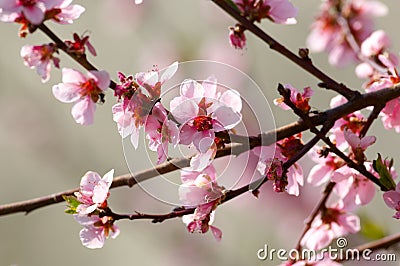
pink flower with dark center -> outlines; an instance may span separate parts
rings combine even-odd
[[[365,157],[364,152],[370,145],[374,144],[376,140],[376,136],[365,136],[361,138],[346,128],[344,131],[344,137],[347,142],[350,146],[352,150],[354,157],[354,159],[358,162],[363,162],[365,161]]]
[[[85,54],[86,47],[90,53],[94,56],[98,55],[97,54],[94,47],[92,45],[89,40],[89,36],[84,36],[84,35],[80,37],[78,34],[74,33],[73,35],[74,41],[64,41],[65,44],[69,53],[73,53],[79,56],[81,56]]]
[[[170,103],[170,109],[171,113],[177,122],[181,124],[180,133],[180,143],[186,145],[193,144],[200,153],[206,153],[214,142],[215,132],[230,130],[240,123],[242,117],[240,112],[242,107],[241,99],[239,93],[234,90],[228,90],[223,93],[217,92],[217,84],[215,78],[211,77],[201,84],[194,80],[189,79],[184,81],[181,85],[180,90],[180,96],[173,99]]]
[[[62,81],[64,82],[53,86],[53,95],[59,100],[65,103],[69,103],[76,102],[72,109],[72,115],[76,122],[82,125],[88,125],[92,124],[94,119],[95,105],[99,100],[102,101],[103,93],[108,87],[110,83],[109,73],[102,71],[89,71],[86,77],[78,71],[72,69],[64,68],[62,70]]]
[[[24,64],[32,69],[36,67],[37,74],[40,76],[43,83],[48,81],[50,77],[51,61],[52,61],[55,67],[59,68],[59,58],[55,57],[53,53],[58,53],[57,48],[52,44],[46,44],[48,45],[35,46],[27,45],[23,46],[20,53],[22,58],[24,59]]]
[[[224,192],[224,188],[218,185],[216,179],[216,172],[215,168],[211,164],[201,172],[182,170],[181,175],[182,184],[179,188],[179,196],[180,200],[184,206],[191,206],[191,207],[212,202],[217,200],[222,197]]]
[[[89,215],[91,216],[83,215],[74,215],[75,220],[79,223],[85,227],[80,231],[80,238],[83,245],[88,248],[93,249],[102,248],[104,245],[106,239],[110,237],[114,239],[119,235],[120,231],[118,227],[114,225],[114,221],[111,217],[105,216],[101,218],[97,215]]]
[[[242,12],[244,16],[248,16],[250,20],[254,20],[260,22],[261,19],[266,18],[270,19],[272,22],[280,24],[293,24],[297,23],[295,17],[297,16],[298,12],[297,8],[294,7],[292,3],[287,0],[234,0],[233,2],[237,5]]]
[[[75,195],[77,198],[77,200],[82,203],[77,207],[77,212],[82,215],[89,214],[96,210],[98,208],[106,207],[107,203],[106,201],[109,195],[109,189],[113,180],[114,168],[101,178],[99,174],[95,172],[90,171],[85,174],[82,178],[80,184],[80,188],[79,192],[76,192]]]
[[[118,130],[121,136],[124,138],[131,136],[131,142],[136,150],[138,146],[140,129],[145,123],[155,103],[159,99],[161,92],[161,86],[176,73],[178,66],[178,62],[174,62],[161,73],[158,69],[148,72],[141,72],[136,74],[134,79],[132,75],[127,77],[119,71],[118,76],[122,84],[118,84],[115,93],[119,100],[122,99],[122,103],[115,104],[112,109],[114,122],[117,122]],[[170,130],[172,130],[173,125],[169,122],[167,124],[171,127]],[[147,91],[148,95],[143,92],[143,88]]]
[[[338,205],[333,207],[327,208],[320,213],[314,220],[312,224],[310,229],[305,234],[301,241],[301,245],[305,246],[311,250],[319,250],[329,245],[334,238],[341,237],[346,235],[350,233],[357,233],[360,229],[360,220],[357,216],[347,212],[345,208],[344,209],[342,205]]]
[[[311,108],[308,102],[313,94],[313,90],[309,87],[304,88],[304,89],[303,93],[300,93],[298,89],[295,88],[291,85],[286,83],[285,88],[290,90],[291,92],[290,100],[298,109],[306,113],[308,113]],[[290,110],[290,107],[285,104],[283,98],[279,98],[274,100],[274,104],[280,107],[284,110]]]
[[[222,231],[218,228],[212,225],[214,218],[214,212],[213,210],[215,207],[213,202],[208,204],[204,204],[196,208],[194,214],[186,215],[182,217],[182,221],[186,224],[187,228],[190,233],[199,233],[203,234],[211,230],[214,237],[217,241],[220,241],[222,237]]]
[[[308,174],[307,182],[312,184],[315,186],[319,186],[330,181],[332,175],[336,169],[338,169],[344,165],[344,161],[340,158],[336,156],[329,152],[325,157],[317,146],[316,150],[313,150],[309,153],[312,160],[317,163],[310,171],[309,176]]]
[[[47,19],[52,19],[57,22],[63,24],[72,23],[75,19],[79,18],[80,14],[84,12],[84,8],[78,5],[70,5],[73,0],[0,0],[0,20],[6,22],[13,22],[22,17],[26,18],[31,24],[38,25]]]
[[[395,191],[388,191],[383,194],[383,197],[384,201],[388,207],[395,210],[396,212],[393,217],[393,218],[398,219],[400,219],[400,182],[399,182],[396,187]]]

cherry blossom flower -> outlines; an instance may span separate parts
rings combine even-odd
[[[286,148],[271,146],[263,146],[259,147],[256,147],[252,150],[255,155],[259,157],[259,160],[257,165],[257,169],[260,173],[273,182],[274,191],[279,192],[287,191],[288,194],[298,196],[299,194],[299,186],[303,186],[303,175],[302,168],[297,164],[295,164],[288,169],[286,175],[283,175],[283,170],[282,166],[284,162],[288,159],[281,151]]]
[[[223,196],[224,188],[218,185],[216,179],[216,172],[215,168],[211,165],[210,165],[201,172],[193,171],[181,170],[181,176],[182,184],[179,188],[179,198],[183,205],[188,206],[196,206],[207,203],[217,200]]]
[[[112,169],[101,178],[99,174],[95,172],[90,171],[85,174],[82,178],[80,184],[80,188],[79,192],[76,192],[75,195],[77,198],[77,200],[82,203],[77,207],[77,212],[82,215],[89,214],[93,212],[98,208],[102,207],[107,206],[106,201],[109,195],[109,189],[112,183],[113,179],[114,169]]]
[[[72,115],[76,122],[82,125],[88,125],[92,124],[94,119],[95,105],[101,98],[104,91],[108,88],[110,81],[109,74],[104,71],[89,71],[86,78],[82,73],[72,69],[64,68],[62,70],[62,81],[64,82],[53,86],[53,95],[62,102],[67,103],[76,102],[72,109]]]
[[[289,84],[285,84],[285,88],[290,90],[291,94],[290,98],[291,102],[295,104],[296,107],[306,113],[309,112],[310,108],[311,108],[308,103],[310,99],[313,94],[313,90],[309,87],[304,88],[304,89],[303,93],[300,93],[296,88]],[[290,107],[285,104],[283,98],[279,98],[274,100],[274,104],[280,107],[284,110],[290,110]]]
[[[346,36],[350,29],[356,45],[360,45],[373,31],[374,24],[372,18],[386,15],[388,9],[385,5],[377,1],[359,0],[346,1],[339,9],[336,1],[324,1],[321,7],[320,12],[312,26],[310,34],[307,39],[307,46],[311,51],[316,52],[327,51],[329,54],[329,62],[335,66],[344,66],[350,63],[358,60],[356,53]],[[342,24],[348,24],[349,29],[345,28]],[[348,21],[343,23],[343,19]]]
[[[81,56],[85,54],[85,47],[87,48],[90,53],[94,56],[98,55],[97,54],[94,47],[92,45],[89,40],[89,36],[84,36],[84,35],[80,37],[78,34],[74,33],[73,35],[74,41],[64,41],[65,45],[67,46],[67,50],[69,53],[73,53],[79,56]]]
[[[236,27],[231,27],[229,30],[229,39],[230,45],[236,49],[244,49],[246,45],[246,37],[244,33],[244,31],[241,27],[237,25]]]
[[[97,215],[89,215],[91,216],[83,215],[74,215],[75,220],[79,223],[85,227],[80,231],[80,238],[83,245],[88,248],[93,249],[102,248],[104,245],[106,239],[110,237],[114,239],[118,236],[120,232],[119,228],[115,225],[111,217],[105,216],[101,218]]]
[[[272,22],[280,24],[293,24],[297,23],[295,17],[297,16],[298,12],[297,8],[294,7],[292,3],[287,0],[263,0],[259,1],[255,0],[234,0],[233,2],[237,5],[244,15],[249,17],[252,21],[253,20],[260,22],[261,19],[266,18],[270,19]]]
[[[354,209],[358,206],[367,204],[372,201],[375,194],[375,185],[368,179],[357,171],[351,168],[345,166],[341,168],[336,170],[332,176],[332,181],[337,183],[335,184],[334,191],[342,200],[347,209]],[[367,168],[372,171],[371,163],[365,163]]]
[[[318,250],[327,246],[334,238],[341,237],[350,233],[357,233],[360,229],[360,222],[359,217],[350,213],[349,214],[342,204],[338,204],[332,207],[324,209],[314,220],[312,224],[310,229],[305,234],[301,241],[301,245],[305,246],[312,250]]]
[[[194,80],[189,79],[184,81],[180,87],[180,96],[174,98],[170,103],[170,107],[171,113],[177,122],[181,124],[180,133],[180,143],[186,145],[193,143],[197,150],[202,153],[206,153],[214,142],[215,132],[230,130],[240,123],[242,117],[240,112],[242,105],[240,96],[238,92],[234,90],[228,90],[221,94],[216,92],[217,86],[215,78],[211,77],[201,84]]]
[[[13,22],[23,17],[31,23],[38,26],[44,19],[52,19],[57,22],[63,24],[72,23],[73,20],[79,18],[80,14],[84,12],[84,8],[78,5],[70,5],[73,0],[6,0],[2,0],[0,3],[0,20],[6,22]]]
[[[122,102],[115,104],[112,109],[113,115],[113,120],[117,123],[118,131],[123,138],[130,136],[131,143],[136,150],[138,146],[140,129],[145,123],[155,103],[159,98],[161,91],[161,86],[176,73],[178,66],[178,62],[174,62],[164,70],[162,75],[158,69],[148,72],[141,72],[136,74],[135,77],[131,76],[126,77],[125,75],[119,72],[118,75],[121,82],[117,87],[114,94],[120,99],[122,98]],[[142,90],[144,88],[150,96],[144,94]],[[169,121],[168,123],[171,131],[172,130],[172,126]]]
[[[396,212],[393,217],[393,218],[398,219],[400,219],[400,182],[399,182],[396,187],[395,191],[388,191],[383,194],[383,197],[384,201],[388,207],[395,210]]]
[[[186,215],[182,217],[182,221],[186,224],[187,228],[190,233],[200,233],[204,234],[210,230],[217,241],[220,241],[222,237],[222,231],[218,228],[212,225],[214,218],[214,211],[212,211],[213,207],[213,203],[208,203],[210,204],[205,204],[200,206],[196,208],[194,214]]]
[[[48,81],[50,77],[51,64],[50,62],[52,61],[55,67],[59,68],[59,58],[55,57],[54,53],[58,52],[56,47],[52,44],[45,44],[47,45],[36,46],[26,45],[22,47],[20,54],[24,60],[24,64],[32,69],[36,68],[37,73],[41,78],[42,82],[44,83]]]
[[[315,186],[319,186],[329,181],[330,181],[332,175],[336,169],[338,169],[344,165],[344,161],[342,159],[331,153],[328,153],[325,157],[322,151],[319,147],[314,148],[309,154],[312,160],[317,163],[310,171],[309,176],[308,174],[307,182]]]
[[[149,146],[150,150],[157,152],[158,156],[157,165],[163,162],[167,159],[168,151],[168,143],[172,143],[176,147],[179,141],[179,131],[178,127],[174,121],[168,120],[167,112],[160,102],[157,102],[152,109],[151,115],[148,115],[145,125],[145,131],[147,134],[147,138],[149,141]]]
[[[344,137],[350,146],[352,150],[354,157],[356,161],[361,162],[365,161],[365,157],[364,153],[365,149],[377,141],[375,136],[365,136],[361,138],[357,135],[345,128],[344,133]]]

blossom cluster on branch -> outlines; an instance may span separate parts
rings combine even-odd
[[[179,95],[168,102],[164,99],[165,85],[179,70],[179,63],[175,62],[163,69],[156,66],[152,70],[129,75],[117,72],[118,82],[114,82],[108,72],[96,68],[89,62],[88,54],[98,55],[88,36],[74,33],[71,40],[62,40],[44,24],[48,20],[63,24],[70,24],[84,12],[83,6],[71,4],[72,0],[0,0],[0,21],[21,23],[20,38],[41,29],[53,42],[47,44],[23,46],[20,53],[25,65],[36,70],[42,82],[48,82],[52,67],[61,68],[60,50],[64,52],[88,70],[85,74],[73,68],[62,67],[62,82],[53,86],[52,92],[55,98],[64,103],[74,103],[71,113],[75,121],[83,126],[93,124],[97,104],[104,103],[110,87],[116,102],[112,108],[113,119],[122,138],[128,138],[135,149],[139,146],[140,133],[144,132],[149,150],[157,153],[157,165],[171,161],[171,149],[190,148],[194,153],[189,159],[189,166],[179,170],[181,182],[178,189],[180,204],[171,213],[160,215],[137,213],[126,215],[115,213],[107,201],[113,181],[114,169],[102,176],[89,170],[82,178],[78,192],[64,197],[70,214],[83,226],[80,236],[83,245],[89,248],[102,248],[107,237],[116,238],[120,232],[115,222],[124,219],[152,219],[154,223],[181,216],[189,233],[211,231],[216,240],[222,240],[222,231],[213,224],[217,208],[223,203],[250,190],[257,197],[260,187],[267,182],[272,182],[274,192],[299,196],[305,183],[317,186],[325,185],[327,189],[299,240],[297,249],[307,248],[318,251],[329,245],[336,238],[361,231],[360,218],[354,213],[357,209],[370,203],[379,187],[385,204],[396,211],[392,218],[400,219],[400,182],[394,183],[397,176],[393,161],[379,156],[373,160],[365,154],[368,148],[380,139],[367,135],[370,125],[380,116],[385,128],[400,132],[400,97],[395,97],[375,102],[367,117],[358,109],[336,119],[324,121],[321,127],[312,120],[320,113],[311,104],[313,89],[309,85],[301,91],[290,84],[277,86],[281,97],[274,100],[275,106],[294,112],[315,137],[304,141],[301,132],[282,138],[272,144],[251,143],[252,137],[237,136],[236,129],[246,117],[242,114],[243,98],[237,90],[218,83],[218,76],[211,74],[200,81],[188,77],[179,83]],[[390,38],[385,32],[374,28],[374,18],[387,14],[387,7],[381,2],[370,0],[324,0],[312,25],[306,48],[299,49],[299,57],[288,52],[280,45],[271,45],[273,38],[264,39],[271,47],[317,77],[321,75],[311,61],[309,52],[328,52],[330,64],[337,68],[356,62],[355,73],[362,81],[366,94],[397,86],[400,81],[397,71],[399,61],[397,55],[390,51]],[[241,49],[246,47],[245,31],[254,31],[248,26],[266,19],[277,24],[287,25],[296,23],[298,9],[287,0],[213,0],[230,15],[239,16],[243,19],[230,28],[229,41],[234,48]],[[248,149],[257,159],[258,180],[236,189],[227,189],[218,180],[219,175],[213,163],[219,152],[236,144],[242,144],[244,138],[250,143]],[[331,101],[331,110],[354,103],[362,94],[339,83],[335,91],[339,93]],[[299,258],[284,265],[338,265],[326,257],[323,261],[308,261],[304,258]],[[306,177],[298,160],[307,154],[316,164]],[[331,89],[324,79],[319,87]],[[334,196],[334,202],[326,203],[330,196]],[[135,0],[135,5],[144,2]]]

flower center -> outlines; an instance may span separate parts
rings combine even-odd
[[[21,6],[21,5],[26,7],[30,7],[35,5],[37,2],[37,0],[18,0],[18,3],[17,4]]]
[[[209,130],[213,128],[212,119],[211,117],[205,116],[197,116],[193,121],[193,125],[198,131],[202,131]]]
[[[81,93],[82,97],[89,96],[91,97],[92,101],[96,103],[99,100],[100,96],[99,96],[102,92],[102,91],[97,85],[95,80],[94,79],[90,79],[85,82],[81,84]]]

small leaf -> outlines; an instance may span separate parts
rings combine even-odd
[[[373,167],[375,171],[379,174],[380,178],[380,182],[383,186],[389,190],[394,190],[396,186],[396,185],[390,172],[388,168],[381,158],[381,154],[378,153],[378,157],[377,160],[373,160]],[[393,164],[393,159],[392,159],[389,164],[390,168]]]
[[[65,210],[65,213],[70,214],[75,214],[78,212],[76,211],[77,207],[82,203],[80,202],[79,202],[75,196],[63,196],[63,198],[67,203],[68,209]]]

